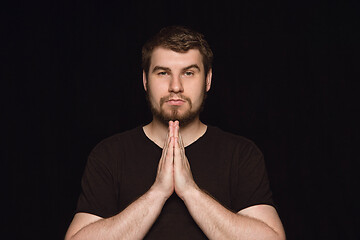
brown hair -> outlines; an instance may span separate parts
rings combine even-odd
[[[157,47],[162,47],[178,52],[184,53],[191,49],[198,49],[202,55],[205,72],[205,77],[208,72],[212,66],[213,54],[207,41],[205,40],[203,35],[189,28],[182,26],[170,26],[162,29],[153,37],[145,43],[142,49],[142,68],[145,72],[147,77],[149,70],[151,57],[153,50]]]

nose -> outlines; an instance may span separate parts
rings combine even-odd
[[[175,93],[182,92],[184,91],[181,78],[178,76],[173,76],[171,80],[170,81],[169,88],[169,92],[173,92]]]

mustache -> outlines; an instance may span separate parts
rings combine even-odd
[[[166,102],[170,100],[175,98],[176,99],[182,100],[187,102],[191,105],[189,106],[193,105],[191,103],[191,99],[181,94],[176,94],[178,95],[171,95],[163,97],[160,100],[160,106],[161,106]]]

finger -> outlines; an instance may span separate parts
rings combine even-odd
[[[179,125],[178,124],[174,124],[174,137],[177,138],[179,137]]]
[[[181,159],[183,164],[186,168],[190,168],[190,165],[185,153],[185,149],[184,144],[180,133],[179,135],[179,144]]]
[[[175,143],[174,152],[174,164],[178,166],[181,166],[182,159],[181,148],[179,144],[179,140],[176,136],[175,138],[175,142],[174,145]]]
[[[163,156],[165,157],[167,153],[167,151],[169,147],[170,141],[171,143],[171,138],[173,134],[172,126],[172,122],[171,124],[172,121],[169,121],[169,126],[168,131],[166,136],[165,145],[163,151]]]
[[[179,132],[180,126],[179,125],[179,121],[176,120],[174,123],[174,126],[177,127],[177,131]],[[178,133],[177,134],[178,136]]]
[[[163,167],[166,157],[168,153],[169,146],[171,139],[167,137],[167,140],[166,138],[164,146],[163,148],[161,157],[159,163],[158,167],[158,171],[160,171]]]
[[[162,171],[165,167],[166,165],[172,162],[173,154],[173,150],[172,141],[170,137],[166,142],[167,142],[166,147],[165,146],[162,152],[162,155],[159,162],[158,169],[158,173]]]
[[[180,149],[181,157],[183,158],[187,157],[185,155],[185,149],[182,137],[180,133],[179,134],[179,141],[178,139]]]
[[[174,135],[174,130],[173,125],[174,127],[174,122],[173,121],[169,121],[169,132],[168,130],[169,134],[169,137],[173,137]]]
[[[174,160],[174,138],[172,137],[171,136],[169,146],[167,151],[165,160],[165,164],[172,165]]]
[[[179,132],[179,143],[181,148],[184,149],[184,147],[185,149],[184,144],[181,134]]]
[[[165,155],[168,148],[168,146],[170,142],[169,133],[167,133],[166,138],[164,142],[164,148],[163,146],[162,156],[164,156]]]
[[[163,150],[167,149],[169,142],[169,132],[168,132],[164,141],[164,145]]]

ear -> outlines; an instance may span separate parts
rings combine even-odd
[[[207,74],[206,79],[206,92],[207,92],[209,91],[211,87],[212,75],[212,68],[210,68]]]
[[[143,86],[145,91],[147,91],[147,79],[145,71],[143,71]]]

